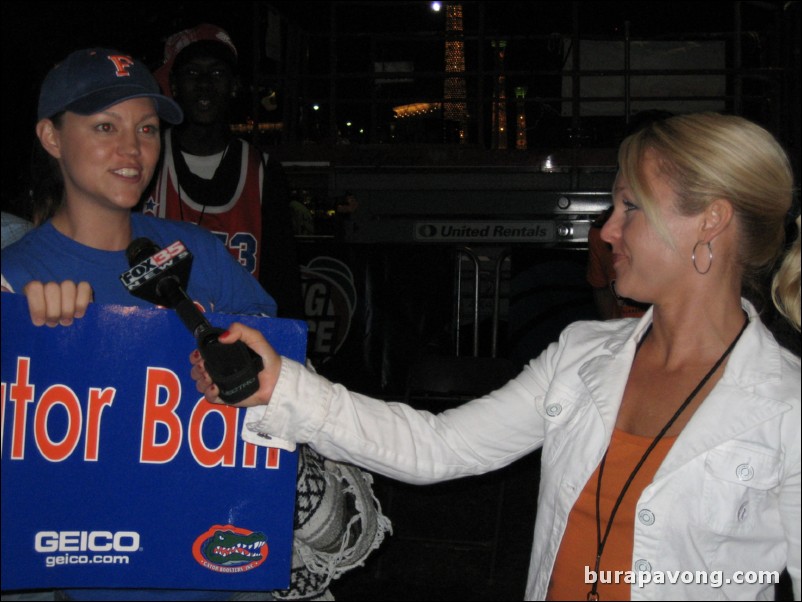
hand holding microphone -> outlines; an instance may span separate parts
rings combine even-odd
[[[268,342],[260,331],[246,326],[240,323],[234,322],[220,338],[228,345],[230,340],[243,343],[253,350],[263,359],[264,369],[259,372],[259,389],[257,393],[237,404],[241,407],[248,407],[268,404],[271,398],[282,369],[282,358]],[[192,366],[191,375],[196,385],[197,390],[211,403],[220,403],[219,387],[212,386],[215,384],[198,352],[194,351],[190,356],[190,362]]]
[[[129,245],[126,254],[131,268],[120,276],[121,281],[132,295],[158,305],[174,309],[182,321],[195,338],[209,375],[220,391],[219,398],[229,404],[237,403],[255,393],[259,389],[258,375],[263,366],[261,358],[240,341],[230,344],[223,344],[217,339],[225,330],[212,326],[184,291],[189,279],[193,256],[183,244],[177,241],[162,249],[147,238],[138,238]]]

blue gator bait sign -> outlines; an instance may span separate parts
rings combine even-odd
[[[245,444],[240,437],[245,410],[207,403],[193,386],[188,358],[196,343],[173,311],[92,304],[86,316],[68,327],[33,327],[24,296],[2,293],[2,590],[69,587],[269,590],[289,587],[297,453]],[[307,325],[297,321],[209,313],[207,317],[213,325],[226,328],[235,319],[261,330],[281,354],[304,361]]]

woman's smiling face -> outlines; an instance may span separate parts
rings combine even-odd
[[[64,113],[58,126],[52,126],[53,145],[46,145],[47,150],[58,160],[64,180],[66,203],[82,202],[107,207],[117,207],[129,210],[136,205],[152,177],[159,158],[160,148],[159,120],[153,100],[144,97],[123,101],[99,113],[86,116],[70,112]]]
[[[642,175],[646,189],[650,191],[659,217],[666,227],[673,245],[664,239],[649,220],[644,210],[642,200],[637,198],[625,175],[620,172],[616,178],[613,191],[613,212],[601,231],[602,238],[612,246],[613,261],[616,274],[616,291],[619,295],[647,303],[654,303],[667,296],[681,291],[683,282],[693,269],[690,260],[690,250],[694,245],[697,221],[694,217],[680,215],[677,209],[677,196],[668,177],[661,171],[659,158],[654,151],[646,150],[642,163]]]

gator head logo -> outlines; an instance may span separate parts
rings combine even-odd
[[[265,535],[260,532],[255,532],[230,525],[215,525],[196,539],[193,546],[193,555],[197,562],[206,568],[218,572],[240,573],[256,568],[266,560],[268,555],[268,547]]]

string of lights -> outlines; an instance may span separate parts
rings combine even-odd
[[[444,118],[458,123],[458,131],[460,143],[466,143],[466,129],[468,118],[466,98],[466,83],[463,74],[465,70],[465,52],[463,34],[463,9],[461,4],[455,3],[447,3],[446,8],[445,72],[443,114]]]

